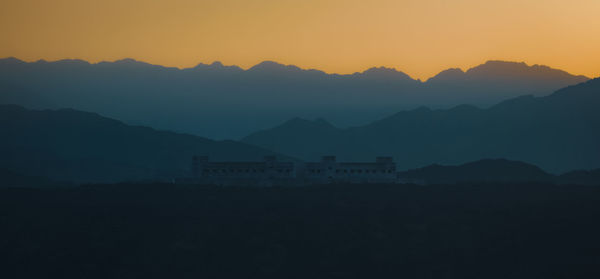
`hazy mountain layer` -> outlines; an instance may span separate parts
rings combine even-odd
[[[435,163],[453,165],[486,158],[504,158],[532,163],[550,172],[562,172],[577,169],[600,168],[600,79],[594,79],[584,83],[562,89],[549,96],[543,97],[526,96],[509,100],[487,109],[464,105],[444,110],[432,110],[425,108],[401,112],[368,125],[344,129],[337,128],[323,120],[311,121],[296,118],[272,129],[257,132],[245,138],[245,142],[307,160],[313,160],[324,154],[336,155],[342,160],[372,160],[375,156],[394,155],[400,169],[416,168]]]
[[[53,179],[78,182],[114,182],[127,180],[160,179],[167,179],[187,176],[193,154],[207,155],[216,160],[262,160],[262,157],[274,153],[249,145],[231,141],[214,141],[190,135],[159,131],[150,128],[126,125],[120,122],[94,114],[72,110],[45,111],[27,110],[21,107],[2,105],[0,109],[0,168],[28,175],[49,177]]]
[[[545,95],[563,87],[585,81],[586,77],[573,75],[543,66],[529,66],[523,63],[491,61],[463,72],[460,68],[446,70],[426,82],[422,82],[394,69],[384,68],[372,68],[361,73],[346,75],[327,74],[317,70],[305,70],[272,62],[263,62],[247,70],[234,66],[224,66],[218,62],[209,65],[203,64],[187,69],[168,68],[144,63],[129,59],[91,64],[81,60],[43,61],[28,63],[12,58],[0,60],[0,103],[21,105],[31,108],[55,109],[66,108],[95,112],[133,124],[194,134],[207,137],[237,139],[257,130],[269,128],[293,117],[312,118],[322,117],[341,127],[366,124],[399,111],[424,105],[433,108],[447,108],[461,104],[487,106],[509,98],[526,94]]]

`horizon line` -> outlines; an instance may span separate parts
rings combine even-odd
[[[580,74],[574,74],[565,70],[542,64],[529,64],[524,61],[514,61],[498,59],[488,59],[483,62],[470,67],[465,70],[459,67],[455,67],[445,68],[439,71],[435,75],[428,77],[423,80],[419,78],[415,78],[411,75],[395,67],[381,66],[375,66],[369,67],[361,71],[355,71],[351,73],[343,73],[329,72],[315,68],[305,68],[292,64],[281,63],[273,60],[266,59],[246,68],[240,66],[235,64],[227,65],[223,64],[220,60],[215,60],[210,63],[199,62],[190,67],[170,66],[148,62],[129,57],[122,58],[114,60],[106,60],[90,61],[79,58],[65,58],[54,60],[47,60],[43,58],[35,60],[26,60],[13,56],[1,57],[0,60],[5,60],[14,59],[24,63],[53,63],[65,61],[75,61],[84,62],[90,65],[96,65],[104,63],[114,63],[124,61],[131,61],[152,66],[160,67],[168,69],[187,70],[196,68],[202,65],[206,66],[217,65],[224,67],[237,68],[243,71],[248,71],[257,66],[267,63],[273,63],[285,67],[296,68],[303,71],[317,71],[328,75],[345,76],[350,76],[364,73],[370,70],[376,69],[391,70],[397,73],[406,75],[413,80],[421,82],[426,82],[443,72],[450,70],[459,70],[464,73],[472,69],[490,62],[498,62],[519,64],[523,64],[528,67],[545,67],[554,70],[561,71],[570,75],[578,77],[583,77],[589,79],[595,78]]]

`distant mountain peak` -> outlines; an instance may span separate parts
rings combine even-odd
[[[250,68],[245,71],[252,73],[259,73],[271,75],[276,74],[274,75],[289,74],[289,75],[296,74],[307,74],[313,76],[326,76],[327,74],[319,70],[311,69],[303,69],[297,66],[293,65],[286,65],[272,61],[267,60],[260,63]]]
[[[361,76],[373,78],[391,79],[395,79],[399,78],[402,79],[415,80],[410,77],[410,76],[403,72],[396,70],[398,69],[379,66],[381,67],[373,67],[366,70],[361,73],[355,73],[355,75],[359,75]]]
[[[528,67],[528,66],[525,62],[521,61],[521,62],[514,61],[496,60],[487,60],[483,65],[489,65],[512,66],[517,66]]]
[[[130,58],[126,58],[118,60],[117,60],[113,62],[114,64],[125,65],[152,65],[144,62],[138,61],[134,59]]]
[[[27,63],[15,57],[7,57],[5,58],[0,58],[0,63],[13,64],[23,64]]]
[[[473,67],[466,71],[466,74],[471,77],[486,78],[492,78],[494,79],[506,77],[513,78],[515,77],[522,78],[526,77],[547,80],[551,80],[571,78],[576,78],[580,83],[589,79],[588,77],[582,76],[575,76],[565,71],[552,68],[548,66],[535,64],[535,65],[530,66],[524,62],[514,62],[498,60],[489,60],[483,64]]]
[[[334,127],[333,125],[326,120],[322,118],[318,118],[314,120],[315,121],[297,117],[290,119],[282,124],[280,127],[291,126],[295,127],[302,126],[319,126]]]
[[[300,71],[301,69],[296,66],[292,65],[286,65],[278,63],[273,61],[268,60],[259,63],[247,70],[250,71],[274,71],[285,70],[289,70],[291,69]]]
[[[309,123],[312,121],[302,118],[298,117],[294,117],[284,122],[283,125],[296,124],[300,124]]]
[[[87,61],[79,59],[63,59],[55,61],[47,61],[43,59],[40,59],[32,63],[33,64],[48,66],[52,66],[50,67],[57,66],[61,67],[64,66],[68,67],[79,66],[88,66],[92,64]],[[22,61],[19,63],[28,63]],[[21,61],[19,60],[17,59],[17,61]]]
[[[523,62],[516,62],[497,60],[488,60],[483,64],[473,67],[466,71],[467,74],[471,74],[481,72],[488,72],[494,74],[498,74],[520,72],[530,70],[530,66]]]
[[[463,80],[465,77],[465,73],[462,69],[458,68],[449,68],[439,73],[435,76],[427,80],[427,82],[432,81],[436,82],[441,81],[448,81]]]
[[[214,61],[213,63],[209,64],[200,63],[190,69],[201,70],[224,70],[243,71],[240,67],[233,65],[232,66],[228,66],[224,65],[221,61]]]
[[[115,61],[115,63],[137,63],[138,61],[132,58],[123,58],[125,59],[120,59]]]
[[[77,65],[89,65],[91,64],[87,61],[80,59],[64,59],[62,60],[61,60],[54,62],[60,64]]]
[[[314,120],[314,124],[315,123],[322,125],[325,125],[333,127],[333,125],[325,119],[323,118],[318,118]]]

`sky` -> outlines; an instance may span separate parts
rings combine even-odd
[[[592,77],[600,76],[600,0],[391,0],[170,0],[1,0],[0,5],[0,57],[14,57],[28,61],[43,59],[50,61],[75,58],[95,62],[132,58],[150,63],[183,68],[216,61],[247,68],[266,60],[342,74],[357,72],[375,66],[384,66],[399,69],[414,78],[426,79],[445,69],[457,67],[467,69],[489,60],[502,60],[541,64]]]

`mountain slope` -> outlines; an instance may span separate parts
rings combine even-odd
[[[581,185],[591,185],[600,186],[600,169],[587,171],[583,170],[572,171],[558,175],[552,175],[542,170],[537,166],[521,162],[502,159],[484,159],[479,161],[469,162],[461,165],[451,166],[435,164],[421,168],[398,172],[398,179],[404,183],[431,184],[449,184],[472,183],[547,183]]]
[[[583,171],[581,170],[565,173],[559,176],[558,179],[559,182],[564,184],[585,185],[593,185],[600,186],[600,169],[594,169],[596,170]]]
[[[61,182],[53,181],[43,177],[22,175],[5,169],[0,169],[0,188],[9,187],[19,187],[36,188],[69,186],[72,184]]]
[[[501,159],[485,159],[479,161],[471,162],[457,166],[452,166],[432,165],[417,169],[400,172],[398,175],[401,180],[405,182],[412,182],[432,184],[462,183],[467,182],[491,182],[495,183],[504,182],[549,182],[554,181],[555,177],[545,172],[536,166],[516,161],[512,161]]]
[[[426,82],[422,82],[394,69],[380,67],[349,75],[328,74],[317,70],[305,70],[294,66],[265,61],[247,70],[234,66],[225,66],[218,62],[208,65],[202,64],[186,69],[169,68],[140,62],[130,59],[92,64],[81,60],[43,61],[28,63],[13,58],[0,59],[0,104],[16,104],[38,109],[57,109],[66,107],[99,113],[128,123],[216,138],[236,139],[255,131],[273,126],[293,117],[314,118],[322,117],[341,127],[362,125],[389,115],[399,110],[411,109],[424,105],[434,108],[447,108],[461,104],[487,106],[509,98],[525,94],[546,95],[560,88],[587,80],[586,77],[573,75],[543,66],[529,66],[523,63],[491,61],[463,72],[456,69],[443,72]]]
[[[543,97],[526,96],[505,101],[488,109],[482,109],[464,105],[445,110],[432,110],[425,108],[401,112],[368,125],[345,129],[330,127],[328,131],[316,130],[307,125],[301,130],[290,131],[285,125],[249,135],[242,141],[303,159],[312,160],[323,154],[334,154],[344,160],[370,160],[375,156],[394,155],[400,169],[416,168],[434,163],[455,165],[487,158],[504,158],[532,163],[552,172],[562,172],[577,169],[600,168],[600,90],[600,79],[595,79],[584,83],[562,89],[549,96]],[[287,137],[283,133],[293,133],[295,140],[291,142],[269,140]]]
[[[54,179],[78,182],[109,182],[144,179],[167,179],[186,175],[193,155],[204,154],[216,160],[261,160],[263,156],[273,154],[272,152],[245,144],[231,141],[214,141],[194,136],[154,130],[150,128],[126,125],[120,122],[96,114],[66,109],[54,111],[50,110],[28,110],[18,106],[2,105],[0,109],[0,129],[3,133],[0,139],[0,167],[27,175],[42,176]]]

